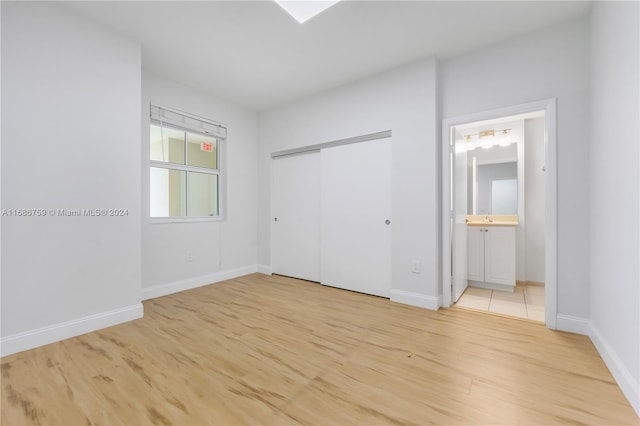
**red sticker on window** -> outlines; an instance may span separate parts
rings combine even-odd
[[[211,152],[213,151],[213,147],[212,143],[201,143],[201,150],[205,152]]]

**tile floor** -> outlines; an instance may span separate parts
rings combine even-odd
[[[468,287],[456,303],[455,306],[495,313],[537,321],[544,322],[544,287],[538,286],[527,285],[525,286],[516,286],[513,293],[502,291],[485,289],[472,287]]]

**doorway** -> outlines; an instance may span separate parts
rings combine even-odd
[[[499,304],[515,307],[518,299],[522,300],[526,318],[526,300],[545,310],[532,315],[533,319],[544,322],[550,328],[556,328],[557,297],[556,208],[556,142],[555,115],[556,101],[552,99],[472,114],[443,120],[442,135],[442,217],[443,240],[442,265],[443,270],[442,307],[450,307],[461,297],[473,298],[480,303],[494,303],[495,312],[500,312]],[[530,134],[535,124],[540,130],[543,147],[538,158],[528,162],[530,184],[537,189],[531,194],[525,192],[525,123]],[[540,198],[532,198],[525,204],[527,196]],[[535,285],[545,285],[542,291]]]

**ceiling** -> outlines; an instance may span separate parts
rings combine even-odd
[[[63,2],[64,6],[123,34],[141,44],[143,68],[209,93],[216,97],[257,111],[266,109],[432,55],[448,58],[590,12],[590,2],[574,1],[468,1],[342,1],[301,25],[272,0],[260,1],[95,1]]]

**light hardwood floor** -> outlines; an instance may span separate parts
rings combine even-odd
[[[297,424],[348,425],[405,424],[638,424],[638,419],[587,337],[548,330],[540,324],[456,309],[432,311],[397,304],[381,298],[344,291],[289,278],[256,274],[144,302],[145,318],[3,358],[2,362],[1,425],[44,424],[48,425],[127,424],[225,425],[248,424],[276,425]]]

